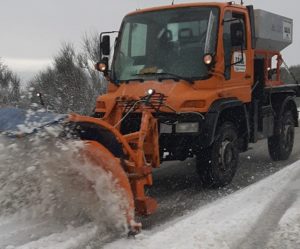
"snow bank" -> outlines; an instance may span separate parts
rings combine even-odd
[[[278,228],[271,235],[269,240],[267,244],[267,248],[273,249],[282,248],[300,248],[300,197],[299,199],[300,193],[299,191],[300,181],[298,180],[293,183],[297,184],[294,189],[297,196],[296,200],[287,211],[283,215],[278,223]]]
[[[191,249],[196,248],[224,248],[283,248],[281,247],[277,247],[279,242],[286,243],[283,239],[292,240],[294,246],[285,248],[300,248],[300,243],[295,247],[295,243],[299,243],[300,205],[299,197],[300,189],[300,182],[296,179],[300,177],[300,161],[259,182],[246,188],[206,206],[186,216],[166,224],[150,232],[145,231],[133,240],[122,239],[105,246],[105,249],[144,248],[142,249],[159,248],[187,248]],[[297,202],[294,202],[294,194],[296,190],[297,194]],[[292,228],[289,226],[293,220]]]

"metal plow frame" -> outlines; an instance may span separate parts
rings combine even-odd
[[[124,153],[124,158],[116,158],[111,151],[99,142],[97,141],[86,140],[85,143],[86,144],[85,149],[88,155],[94,162],[105,170],[111,172],[112,175],[118,182],[120,189],[124,190],[129,204],[129,208],[126,212],[128,224],[135,231],[139,225],[134,220],[134,210],[140,215],[150,215],[156,210],[157,206],[156,200],[150,197],[145,195],[144,187],[152,185],[152,169],[160,166],[159,152],[158,133],[157,121],[147,109],[142,112],[142,119],[139,131],[124,135],[122,135],[118,129],[110,124],[106,121],[101,119],[73,114],[69,115],[68,122],[75,123],[89,123],[105,129],[112,133],[113,135],[121,145]],[[106,163],[107,160],[103,160],[103,154],[108,158],[115,160],[115,164]]]

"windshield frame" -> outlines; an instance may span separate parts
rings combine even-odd
[[[136,13],[135,12],[125,16],[120,27],[120,29],[118,37],[115,44],[113,57],[112,59],[110,77],[113,82],[117,84],[120,83],[125,82],[127,83],[132,80],[135,81],[138,80],[134,78],[130,79],[117,79],[116,76],[116,72],[115,68],[117,53],[121,48],[121,43],[123,36],[123,31],[124,33],[126,23],[129,23],[125,20],[129,17],[134,16],[140,16],[146,13],[157,13],[167,11],[174,10],[174,8],[164,8],[166,9],[161,9],[157,10],[157,9],[144,12],[140,12]],[[213,56],[216,54],[219,41],[219,37],[220,21],[221,10],[220,6],[216,5],[204,5],[202,6],[196,5],[194,6],[186,6],[178,8],[176,9],[195,9],[208,8],[215,9],[216,11],[216,18],[217,26],[215,32],[216,30],[216,37],[214,43],[214,51]],[[210,78],[212,75],[208,73],[204,75],[196,77],[190,77],[189,80],[194,81],[192,82],[199,80],[204,80]],[[158,72],[158,74],[156,78],[154,73],[152,76],[146,75],[142,82],[149,80],[158,80],[158,77],[162,78],[161,77]],[[186,76],[182,76],[183,78]],[[165,78],[168,79],[170,78]]]

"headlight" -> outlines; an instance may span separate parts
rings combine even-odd
[[[186,123],[180,123],[176,124],[176,130],[175,128],[176,133],[194,133],[199,131],[199,123],[197,122],[190,122]]]
[[[155,90],[150,88],[150,89],[147,90],[147,94],[152,96],[155,92]]]

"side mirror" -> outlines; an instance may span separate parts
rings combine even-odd
[[[106,76],[108,75],[108,57],[103,57],[101,61],[96,63],[95,65],[95,69],[103,73],[105,77]]]
[[[245,41],[244,40],[244,31],[243,24],[239,22],[237,23],[233,23],[230,25],[231,37],[231,45],[234,46],[243,46]]]
[[[101,40],[100,46],[100,50],[102,55],[109,56],[110,54],[110,36],[108,35],[104,35]]]

